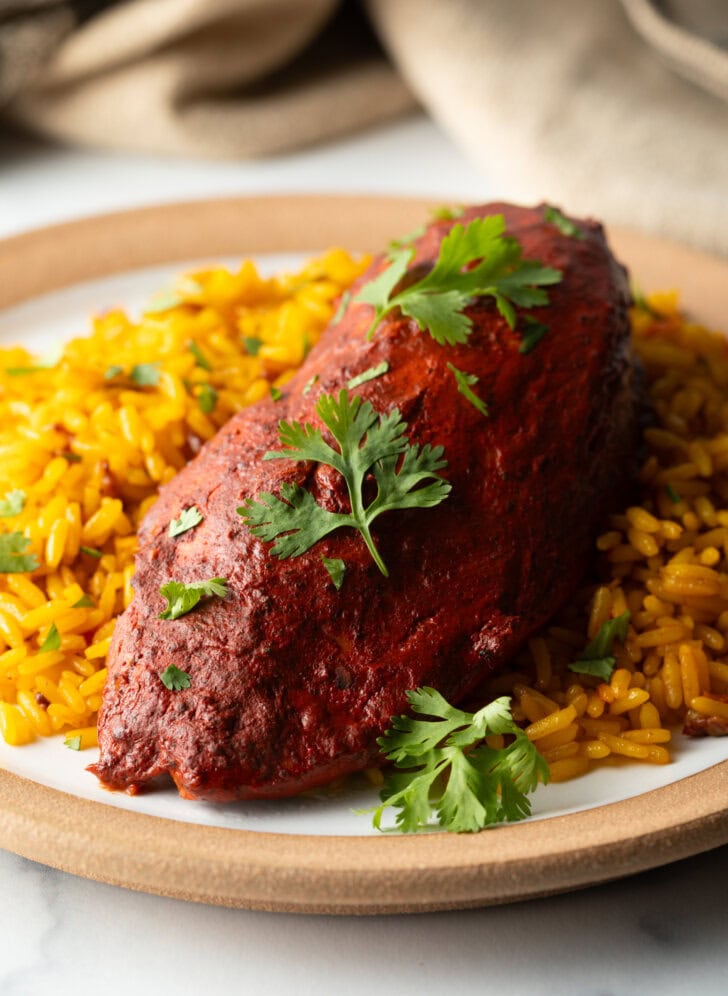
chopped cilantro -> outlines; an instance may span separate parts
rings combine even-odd
[[[104,379],[111,380],[124,373],[124,369],[122,366],[116,365],[110,365],[106,370],[104,374]]]
[[[80,455],[68,450],[67,450],[57,454],[71,463],[77,463],[82,462],[82,457]]]
[[[59,650],[61,646],[61,638],[55,622],[53,622],[50,627],[48,632],[39,649],[38,653],[45,653]]]
[[[157,386],[160,376],[160,362],[137,364],[131,369],[130,378],[133,383],[140,387],[149,386]]]
[[[85,593],[77,602],[72,605],[72,608],[80,608],[85,607],[94,608],[95,604],[93,600]]]
[[[547,205],[544,209],[543,214],[544,220],[557,228],[561,234],[578,239],[584,239],[584,234],[580,228],[557,208],[553,206]]]
[[[384,810],[389,807],[397,808],[396,827],[406,833],[429,828],[434,813],[440,826],[451,832],[476,832],[490,825],[523,819],[531,810],[528,794],[549,778],[548,765],[524,732],[512,720],[509,697],[499,698],[472,714],[453,707],[433,688],[423,687],[406,694],[412,710],[427,719],[399,716],[393,717],[390,728],[378,742],[383,753],[396,767],[386,774],[380,797],[382,803],[374,809],[373,824],[379,830]],[[485,741],[486,736],[501,734],[514,739],[502,748],[490,748]]]
[[[243,337],[243,344],[248,354],[253,357],[257,356],[262,345],[262,340],[254,337]]]
[[[427,225],[423,224],[400,237],[390,240],[388,247],[390,255],[403,248],[408,247],[424,235],[427,229]]]
[[[64,745],[70,749],[76,751],[80,751],[81,748],[82,738],[80,734],[75,736],[71,736],[67,735],[64,740]]]
[[[346,570],[345,562],[342,559],[322,557],[322,562],[328,573],[332,583],[337,591],[341,589],[343,583]]]
[[[329,394],[321,395],[315,410],[340,446],[338,450],[326,443],[320,430],[307,423],[280,421],[279,438],[286,449],[266,452],[264,459],[312,460],[332,467],[345,478],[352,510],[349,514],[329,512],[317,503],[311,493],[295,483],[286,482],[281,487],[280,497],[266,491],[237,509],[254,535],[264,541],[277,540],[271,552],[281,559],[301,555],[326,535],[343,526],[353,527],[360,532],[372,557],[383,575],[388,576],[388,571],[374,543],[370,529],[375,519],[384,512],[400,509],[429,508],[437,505],[448,496],[452,486],[436,472],[447,466],[441,447],[410,445],[405,434],[407,426],[396,408],[387,414],[379,414],[359,396],[350,397],[343,389],[337,398]],[[363,493],[364,481],[369,473],[373,476],[377,489],[376,497],[366,506]]]
[[[666,492],[668,496],[673,504],[678,504],[682,499],[680,495],[672,485],[669,482],[665,487]]]
[[[5,518],[13,517],[19,515],[25,507],[26,497],[25,493],[21,490],[10,490],[0,502],[0,517]]]
[[[341,296],[337,310],[331,321],[332,324],[338,324],[342,318],[351,300],[351,293],[347,290]]]
[[[600,677],[603,681],[607,682],[611,679],[616,663],[616,659],[612,652],[612,646],[615,639],[622,641],[626,639],[631,612],[627,611],[617,617],[606,621],[602,625],[594,638],[574,662],[568,666],[572,672]]]
[[[218,392],[209,384],[206,383],[201,385],[200,389],[197,395],[197,399],[198,405],[201,411],[206,414],[210,414],[216,408],[218,397]]]
[[[211,372],[213,368],[198,345],[194,340],[190,340],[187,344],[189,350],[195,358],[196,365],[206,371]]]
[[[200,524],[204,518],[197,507],[195,505],[183,510],[178,518],[170,521],[167,534],[171,537],[179,536]]]
[[[547,333],[549,329],[548,326],[535,320],[532,316],[526,315],[524,318],[525,330],[521,338],[521,342],[519,348],[519,352],[525,355],[529,354]]]
[[[462,216],[465,209],[461,206],[455,206],[441,205],[433,209],[430,212],[433,221],[443,221],[454,220]]]
[[[25,552],[30,545],[30,540],[21,533],[16,531],[0,535],[0,573],[25,573],[34,571],[40,566],[35,554],[26,554]]]
[[[307,381],[302,390],[302,394],[305,396],[309,393],[319,378],[319,374],[315,374]]]
[[[46,370],[49,368],[40,364],[36,366],[16,367],[5,368],[5,373],[10,376],[24,376],[29,375]]]
[[[364,371],[350,379],[347,383],[347,388],[352,390],[374,379],[381,377],[389,371],[390,367],[388,361],[384,361],[379,364]]]
[[[500,313],[512,329],[516,324],[515,306],[529,307],[547,304],[549,299],[543,287],[557,283],[563,278],[560,271],[523,258],[520,244],[513,238],[505,235],[505,222],[502,215],[475,218],[465,227],[458,222],[442,240],[437,261],[427,274],[395,295],[394,290],[405,274],[414,254],[413,248],[398,249],[390,257],[390,266],[363,287],[355,300],[373,305],[374,317],[367,336],[371,338],[382,320],[397,308],[406,316],[413,319],[421,331],[427,330],[440,345],[466,343],[472,329],[472,319],[463,311],[476,296],[492,296]]]
[[[276,402],[280,401],[282,399],[283,395],[282,391],[276,385],[270,385],[270,395],[273,401]]]
[[[160,675],[160,680],[168,690],[177,692],[191,687],[191,679],[189,674],[173,665],[169,665]]]
[[[103,556],[103,551],[85,546],[79,546],[80,552],[81,552],[96,559],[101,559]]]
[[[449,362],[446,364],[455,377],[459,392],[485,417],[489,417],[489,412],[488,407],[485,401],[473,392],[472,387],[480,381],[477,375],[462,371]]]
[[[208,580],[188,583],[173,581],[168,582],[160,587],[160,592],[168,602],[167,608],[159,614],[159,618],[167,620],[175,620],[188,613],[195,608],[203,597],[215,597],[224,598],[228,595],[227,580],[222,578],[213,578]]]

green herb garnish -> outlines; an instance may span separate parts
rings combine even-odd
[[[350,379],[347,383],[347,388],[352,390],[374,379],[381,377],[389,371],[391,365],[386,361],[383,362],[362,372]]]
[[[479,378],[474,374],[468,373],[459,369],[449,362],[446,364],[454,376],[460,393],[485,417],[489,417],[489,412],[487,404],[473,392],[472,387],[479,382]]]
[[[195,505],[183,510],[178,518],[170,521],[167,534],[171,537],[179,536],[200,524],[204,518],[197,507]]]
[[[262,345],[262,340],[254,337],[243,337],[242,341],[248,354],[253,357],[257,356]]]
[[[546,325],[539,322],[531,316],[524,316],[525,330],[521,338],[521,342],[519,348],[519,352],[524,355],[529,354],[547,333],[550,328]]]
[[[72,605],[72,608],[80,608],[85,607],[94,608],[95,604],[91,598],[85,593],[77,602]]]
[[[25,573],[35,571],[39,566],[38,558],[33,554],[24,554],[30,544],[30,540],[21,533],[16,531],[0,535],[0,573]]]
[[[205,356],[201,349],[194,340],[188,340],[187,347],[195,359],[197,366],[208,372],[212,371],[212,366]]]
[[[159,618],[167,620],[175,620],[188,613],[197,606],[203,597],[215,597],[224,598],[228,595],[227,580],[222,578],[213,578],[208,580],[188,583],[173,581],[168,582],[160,587],[160,592],[168,602],[167,608],[159,614]]]
[[[49,369],[47,366],[41,365],[35,366],[5,368],[4,372],[10,376],[24,376],[29,375]]]
[[[81,747],[81,743],[82,739],[80,734],[75,736],[66,736],[64,740],[64,745],[69,748],[75,751],[80,751]]]
[[[279,422],[279,439],[287,449],[267,452],[263,459],[312,460],[332,467],[345,477],[352,511],[348,514],[331,512],[318,505],[311,493],[294,483],[283,483],[280,497],[266,491],[237,509],[254,535],[265,541],[277,540],[271,552],[282,559],[302,554],[322,538],[338,528],[349,526],[360,532],[374,561],[385,576],[389,573],[369,532],[375,519],[384,512],[401,509],[434,507],[446,498],[452,486],[436,473],[447,466],[441,446],[409,444],[405,433],[407,426],[397,409],[381,415],[359,396],[350,397],[344,389],[337,398],[328,394],[321,395],[315,410],[339,445],[338,451],[324,441],[321,431],[308,424]],[[377,495],[366,506],[363,491],[364,479],[371,472],[377,485]]]
[[[372,305],[376,313],[367,335],[370,339],[386,315],[399,308],[404,315],[413,319],[422,331],[427,330],[440,345],[466,343],[472,329],[472,319],[463,312],[475,297],[492,296],[500,313],[512,329],[516,324],[515,306],[529,307],[547,304],[549,299],[543,286],[556,284],[563,278],[560,271],[523,258],[520,244],[513,238],[505,235],[505,222],[502,215],[474,219],[467,227],[457,223],[442,240],[437,262],[427,275],[394,295],[394,290],[406,272],[414,253],[413,248],[402,248],[392,253],[390,266],[364,287],[355,300]]]
[[[331,320],[331,324],[338,324],[341,320],[351,300],[351,293],[347,290],[342,295],[336,312]]]
[[[579,656],[577,660],[569,665],[569,669],[574,672],[599,677],[605,682],[609,682],[614,671],[616,659],[612,652],[612,646],[615,638],[623,642],[627,636],[630,612],[626,611],[618,617],[605,621],[602,625],[594,638]]]
[[[274,385],[270,385],[270,395],[273,401],[277,402],[281,400],[283,396],[283,394],[280,388]]]
[[[544,208],[543,215],[544,220],[553,225],[565,236],[580,239],[584,239],[584,234],[580,228],[572,221],[568,218],[556,207],[548,205]]]
[[[26,497],[25,493],[21,490],[10,490],[0,502],[0,517],[5,518],[13,517],[19,515],[25,507]]]
[[[133,367],[130,373],[130,379],[136,385],[141,387],[148,386],[156,386],[160,378],[160,368],[161,364],[157,362],[152,363],[138,364]]]
[[[209,384],[206,383],[201,385],[200,389],[197,395],[197,400],[198,406],[203,413],[210,414],[216,407],[218,399],[218,392]]]
[[[343,583],[346,570],[345,562],[342,559],[322,557],[322,562],[328,573],[332,583],[337,591],[341,589]]]
[[[123,374],[124,370],[122,366],[116,365],[110,365],[106,370],[104,374],[104,380],[111,380],[122,374]]]
[[[672,485],[669,482],[665,487],[666,492],[672,503],[676,504],[680,503],[682,499],[680,495]]]
[[[96,559],[101,559],[103,556],[103,552],[98,549],[85,546],[79,546],[80,552],[81,552]]]
[[[395,764],[395,770],[387,773],[380,796],[382,804],[374,809],[373,824],[379,830],[384,810],[389,807],[397,808],[396,822],[398,829],[409,833],[432,826],[433,810],[441,827],[453,832],[476,832],[489,825],[522,819],[531,814],[529,795],[540,781],[546,783],[549,777],[548,765],[524,733],[512,720],[509,697],[498,698],[473,714],[452,707],[435,689],[424,687],[406,694],[412,710],[429,719],[417,719],[410,716],[393,717],[390,729],[378,741],[384,755]],[[499,749],[488,747],[484,737],[498,734],[512,736],[513,742]]]
[[[302,393],[305,397],[309,393],[319,378],[319,374],[315,374],[307,381],[302,390]]]
[[[39,648],[38,652],[40,654],[59,650],[61,646],[61,638],[55,622],[53,621],[46,636]]]
[[[173,665],[169,665],[160,675],[160,680],[168,690],[177,692],[191,687],[191,679],[189,674]]]

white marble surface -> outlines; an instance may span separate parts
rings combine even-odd
[[[274,915],[201,907],[88,882],[0,851],[0,995],[7,996],[150,993],[156,995],[236,992],[258,996],[361,996],[423,993],[630,996],[634,994],[725,994],[728,990],[725,895],[728,866],[728,847],[630,879],[573,894],[488,910],[418,916],[364,919]],[[209,163],[106,154],[49,147],[40,142],[0,135],[0,236],[77,216],[159,201],[239,193],[330,190],[421,194],[446,201],[508,196],[509,192],[474,170],[432,124],[418,117],[333,145],[274,160],[249,164]]]

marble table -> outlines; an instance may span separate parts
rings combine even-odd
[[[276,915],[205,907],[127,891],[72,877],[0,851],[0,883],[4,900],[0,917],[0,992],[3,996],[155,994],[241,993],[259,996],[370,996],[376,994],[590,994],[602,996],[728,993],[727,918],[723,906],[728,870],[728,847],[625,880],[563,896],[479,911],[367,919]],[[257,163],[210,163],[64,149],[21,137],[0,136],[0,237],[72,217],[162,201],[240,193],[326,191],[425,195],[445,202],[511,195],[469,164],[433,124],[415,115],[396,124],[317,149]]]

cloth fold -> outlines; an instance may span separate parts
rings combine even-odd
[[[405,113],[419,102],[510,197],[526,200],[550,198],[571,209],[652,231],[728,254],[728,6],[721,0],[551,0],[362,0],[159,0],[0,0],[0,107],[6,119],[62,140],[101,146],[217,158],[239,158],[272,155],[344,135]]]

